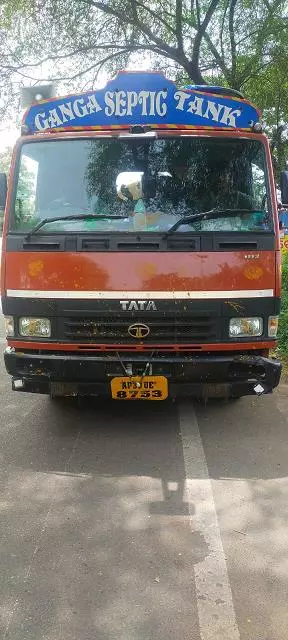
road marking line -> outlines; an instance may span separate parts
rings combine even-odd
[[[193,531],[197,530],[203,537],[210,551],[203,561],[194,566],[197,604],[201,640],[241,640],[236,620],[231,590],[213,495],[212,487],[195,412],[192,403],[187,402],[180,405],[179,410],[180,431],[182,440],[186,480],[186,499],[190,506],[190,525]]]

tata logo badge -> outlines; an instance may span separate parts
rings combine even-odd
[[[150,334],[150,330],[148,326],[144,324],[134,324],[129,326],[128,328],[128,332],[131,337],[139,339],[142,339],[146,337]]]
[[[121,300],[120,303],[121,309],[124,311],[157,311],[156,303],[152,300],[147,301],[143,300]]]

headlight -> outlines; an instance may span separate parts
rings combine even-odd
[[[278,325],[279,317],[277,316],[269,316],[268,321],[268,336],[271,337],[275,338],[277,337]]]
[[[14,336],[14,320],[13,316],[5,316],[4,321],[5,319],[5,323],[6,337],[10,337]]]
[[[44,318],[23,317],[19,319],[19,332],[21,336],[38,337],[47,338],[51,336],[51,324],[49,319]]]
[[[262,318],[258,317],[254,317],[250,318],[234,318],[230,319],[229,328],[229,336],[234,338],[240,337],[261,336],[263,332],[263,322]]]

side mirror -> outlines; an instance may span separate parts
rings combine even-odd
[[[7,177],[5,173],[0,173],[0,208],[5,208],[7,195]]]

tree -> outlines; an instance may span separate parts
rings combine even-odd
[[[4,151],[0,152],[0,172],[6,173],[7,176],[9,174],[12,151],[12,150],[9,146]]]
[[[287,25],[288,7],[287,0],[219,0],[155,0],[151,3],[146,0],[72,0],[68,3],[64,0],[2,0],[0,11],[0,116],[7,115],[19,107],[19,86],[51,80],[58,82],[57,92],[62,93],[94,87],[97,82],[118,69],[137,64],[144,58],[146,67],[159,69],[182,85],[186,82],[204,83],[208,82],[241,89],[263,110],[278,161],[278,166],[282,165],[287,149],[284,125],[288,118],[287,107]]]
[[[0,152],[0,172],[4,173],[8,176],[11,158],[11,150],[12,149],[8,148],[2,152]],[[0,233],[2,234],[4,211],[2,207],[0,205]]]
[[[0,91],[2,86],[2,101],[7,104],[20,84],[34,83],[45,78],[61,81],[64,88],[68,85],[93,86],[103,71],[124,67],[143,54],[149,58],[151,67],[160,67],[170,76],[188,79],[196,83],[205,83],[206,74],[222,78],[224,83],[238,89],[264,69],[273,64],[275,54],[286,25],[287,0],[259,0],[256,7],[252,0],[158,0],[151,3],[146,0],[73,0],[69,3],[64,0],[3,0],[0,12]]]
[[[276,175],[279,180],[279,172],[284,168],[285,159],[288,155],[288,80],[287,71],[288,49],[288,42],[283,38],[282,46],[275,53],[273,63],[268,67],[259,72],[258,76],[247,82],[245,89],[250,98],[257,104],[263,113],[266,131],[270,138],[271,142],[271,150],[274,156],[276,163]]]
[[[21,165],[21,169],[19,173],[18,192],[21,193],[21,197],[27,201],[32,197],[33,197],[34,189],[35,176],[29,167],[25,164],[25,160],[23,160]],[[11,159],[12,155],[12,147],[7,147],[4,151],[0,152],[0,172],[6,173],[7,177],[9,176]]]

